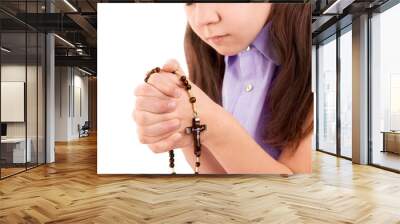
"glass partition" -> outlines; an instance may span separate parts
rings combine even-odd
[[[327,152],[336,154],[336,54],[336,36],[332,36],[332,37],[320,44],[317,51],[318,57],[317,61],[318,65],[318,89],[321,90],[318,94],[318,134],[318,149]]]
[[[351,26],[348,26],[342,33],[339,39],[340,41],[340,106],[340,154],[345,157],[352,158],[352,33]]]
[[[27,60],[26,35],[25,31],[16,33],[2,33],[1,36],[1,85],[1,116],[2,133],[1,142],[1,175],[4,177],[20,172],[26,169],[26,163],[31,161],[31,153],[28,142],[28,149],[26,135],[27,131],[26,112],[27,71],[26,60]]]
[[[371,66],[371,97],[370,102],[371,106],[370,117],[372,123],[370,133],[372,143],[371,158],[372,164],[400,171],[400,65],[398,55],[400,51],[400,34],[397,27],[400,20],[400,4],[398,4],[382,13],[374,14],[371,20],[371,29],[372,33],[371,42],[371,57],[372,61]]]
[[[45,163],[45,61],[46,57],[45,46],[46,42],[45,35],[33,27],[15,19],[11,14],[6,14],[0,11],[0,45],[1,49],[0,60],[0,94],[1,92],[0,103],[1,141],[0,148],[0,177],[1,179],[41,164]],[[43,12],[44,1],[21,1],[17,2],[1,2],[0,7],[5,6],[15,8],[17,5],[16,13],[20,15],[26,12],[31,13],[39,13]]]

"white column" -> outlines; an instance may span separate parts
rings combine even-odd
[[[54,34],[50,33],[46,35],[46,97],[46,163],[50,163],[55,162],[55,147],[54,143],[55,125],[55,49]],[[47,12],[54,12],[54,6],[48,0],[46,6],[47,8]]]
[[[360,164],[368,164],[368,15],[361,15],[360,17],[353,19],[352,30],[353,28],[352,41],[353,51],[352,60],[353,64],[352,93],[353,97],[352,102],[352,162]]]

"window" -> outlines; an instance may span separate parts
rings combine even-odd
[[[352,34],[351,25],[343,30],[340,39],[340,154],[345,157],[352,158]]]
[[[324,151],[332,153],[336,153],[336,75],[336,36],[333,36],[318,46],[318,57],[317,61],[318,65],[318,97],[318,134],[318,149]]]
[[[398,23],[400,20],[400,4],[399,4],[381,13],[374,14],[371,20],[371,78],[370,119],[372,123],[370,133],[372,144],[371,155],[371,161],[373,164],[397,170],[400,170],[400,64],[398,59],[400,50],[400,34],[398,31]]]

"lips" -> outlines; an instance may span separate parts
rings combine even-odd
[[[222,35],[216,35],[208,37],[205,39],[209,40],[221,38],[226,36],[229,34],[226,34]]]
[[[225,35],[218,35],[212,36],[205,38],[208,40],[206,41],[214,42],[212,43],[217,44],[221,42],[221,40],[222,42],[224,38],[228,36],[228,34],[223,34]]]

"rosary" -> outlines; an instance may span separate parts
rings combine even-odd
[[[187,134],[192,134],[194,142],[194,155],[196,156],[195,167],[195,174],[199,174],[200,160],[201,151],[200,134],[202,131],[206,130],[206,125],[200,123],[200,118],[199,118],[195,102],[196,102],[196,98],[192,94],[191,90],[191,86],[185,75],[179,75],[177,71],[171,73],[178,75],[180,80],[183,84],[189,96],[189,102],[191,103],[193,112],[192,127],[186,127],[185,132]],[[174,166],[174,151],[169,149],[169,166],[171,169],[172,174],[176,174]],[[161,72],[161,70],[158,66],[146,74],[146,78],[144,80],[146,83],[152,74]]]

